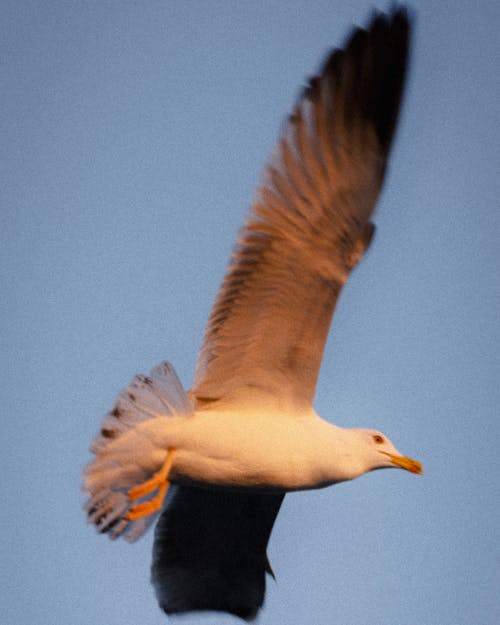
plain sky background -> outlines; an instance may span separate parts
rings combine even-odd
[[[152,532],[132,546],[96,535],[81,511],[80,472],[89,458],[88,444],[117,393],[137,371],[147,372],[162,359],[172,360],[186,388],[190,386],[201,335],[237,232],[279,128],[308,75],[314,72],[328,49],[343,42],[353,23],[366,24],[372,3],[361,0],[302,2],[33,2],[4,0],[1,5],[0,219],[2,468],[0,621],[6,625],[159,625],[168,622],[157,606],[149,580]],[[416,20],[408,88],[385,187],[377,209],[377,238],[343,293],[332,327],[319,382],[315,409],[341,425],[381,428],[402,451],[424,462],[425,475],[419,478],[402,471],[379,471],[327,490],[287,495],[268,549],[278,582],[269,581],[267,599],[258,625],[495,625],[499,622],[500,298],[499,2],[413,1]],[[239,622],[229,616],[206,613],[170,620],[177,625],[219,625]]]

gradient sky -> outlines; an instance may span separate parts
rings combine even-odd
[[[366,24],[371,3],[360,0],[301,2],[33,2],[3,0],[1,10],[0,231],[2,395],[1,622],[6,625],[160,625],[168,622],[157,606],[149,580],[152,532],[132,546],[96,535],[81,511],[80,472],[89,458],[88,444],[118,392],[137,371],[147,372],[162,359],[172,360],[184,384],[189,388],[204,326],[238,229],[280,125],[307,76],[314,72],[329,47],[341,44],[353,23]],[[416,21],[408,89],[384,191],[377,209],[377,238],[343,293],[332,327],[318,386],[316,411],[342,425],[383,429],[401,451],[424,462],[426,473],[420,478],[401,471],[379,471],[330,489],[287,496],[273,532],[269,552],[278,582],[270,581],[259,625],[494,625],[498,624],[500,424],[500,262],[499,2],[413,1]],[[218,625],[240,622],[229,616],[207,613],[170,620],[175,625]]]

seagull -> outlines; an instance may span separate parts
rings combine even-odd
[[[401,103],[408,58],[410,22],[406,9],[396,6],[388,14],[374,13],[366,29],[354,28],[343,48],[330,51],[317,75],[308,82],[284,126],[240,233],[210,316],[199,355],[192,388],[186,392],[169,362],[160,363],[149,376],[137,375],[116,400],[91,446],[94,457],[83,472],[88,521],[113,539],[121,536],[132,543],[158,518],[153,546],[152,580],[160,607],[168,614],[200,610],[224,611],[248,621],[255,618],[264,602],[266,574],[274,575],[265,550],[285,493],[320,488],[353,479],[375,469],[397,467],[419,475],[423,465],[401,454],[386,436],[376,430],[339,427],[320,417],[313,407],[317,379],[331,319],[342,287],[370,244],[375,228],[370,220],[382,185]]]

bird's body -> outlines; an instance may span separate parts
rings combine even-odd
[[[269,423],[270,413],[260,412],[211,411],[207,414],[173,418],[170,423],[147,422],[144,427],[162,449],[172,448],[176,450],[169,478],[172,483],[186,483],[199,486],[222,487],[238,490],[247,489],[257,492],[275,491],[282,492],[312,488],[352,478],[362,473],[344,462],[344,456],[349,453],[350,437],[342,437],[343,430],[332,425],[315,415],[284,416],[280,414]]]
[[[207,414],[197,415],[180,423],[176,433],[174,447],[176,451],[173,466],[170,474],[172,482],[185,482],[201,486],[222,487],[240,490],[247,489],[257,492],[275,491],[282,492],[314,487],[320,482],[321,468],[315,460],[315,445],[321,438],[321,431],[330,425],[321,420],[306,416],[300,417],[272,417],[272,426],[268,426],[270,414],[259,412],[214,411]]]
[[[238,491],[247,490],[254,492],[286,492],[319,488],[355,478],[374,468],[380,468],[381,460],[378,448],[373,454],[359,453],[372,447],[373,436],[383,436],[378,432],[360,429],[338,427],[319,417],[313,409],[292,414],[270,409],[229,410],[205,410],[186,416],[152,419],[140,424],[129,441],[125,436],[108,458],[123,467],[134,454],[155,459],[150,469],[163,461],[169,448],[175,449],[175,456],[169,474],[169,481],[174,484],[186,484],[214,488],[220,487]],[[157,456],[140,449],[141,438],[155,446]],[[399,452],[385,439],[379,447],[396,456]]]
[[[276,415],[256,411],[242,412],[224,411],[196,416],[181,425],[171,477],[172,482],[191,482],[201,486],[206,484],[239,490],[249,489],[255,492],[285,492],[315,488],[356,477],[356,469],[345,462],[345,456],[350,453],[347,444],[351,438],[342,437],[343,430],[332,425],[313,414],[286,416],[280,413]]]
[[[206,609],[223,610],[248,619],[255,616],[264,599],[265,574],[271,572],[265,549],[285,492],[319,488],[357,477],[371,470],[386,467],[400,467],[419,474],[422,465],[400,454],[385,436],[373,430],[338,427],[319,417],[312,406],[325,342],[339,294],[350,273],[370,244],[375,229],[370,220],[381,188],[400,105],[406,68],[409,24],[405,10],[397,9],[390,16],[374,15],[368,30],[356,29],[343,50],[332,51],[318,75],[311,80],[289,118],[240,235],[208,323],[191,390],[186,393],[170,364],[162,363],[148,376],[137,376],[119,396],[92,445],[95,457],[84,472],[89,520],[113,538],[137,539],[161,511],[155,537],[152,577],[160,605],[167,613]],[[174,485],[173,495],[161,510],[169,482]]]

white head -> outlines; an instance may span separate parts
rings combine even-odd
[[[363,458],[365,465],[365,472],[377,469],[386,468],[401,468],[416,474],[420,474],[424,471],[421,463],[416,460],[402,455],[385,435],[375,430],[361,429],[349,430],[356,433],[357,444],[359,451]]]
[[[322,456],[320,481],[322,486],[356,478],[372,470],[384,468],[401,468],[419,475],[423,470],[422,466],[418,461],[402,455],[387,438],[384,434],[375,430],[352,428],[343,428],[329,424],[328,436],[323,440],[327,441],[325,452]]]

